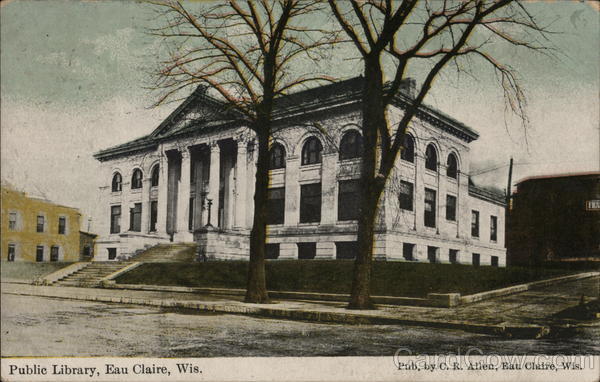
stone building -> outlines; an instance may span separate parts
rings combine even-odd
[[[80,214],[77,209],[56,204],[46,200],[32,197],[6,186],[2,186],[1,191],[2,198],[1,243],[1,261],[32,262],[39,262],[58,261],[65,262],[78,261],[80,257]]]
[[[127,258],[141,249],[163,242],[198,242],[201,253],[210,258],[225,259],[248,259],[248,237],[252,222],[253,193],[256,156],[252,133],[228,110],[202,88],[198,89],[150,134],[130,142],[98,152],[95,156],[102,164],[104,185],[100,188],[104,212],[95,260]],[[360,103],[361,77],[287,95],[277,99],[274,116],[276,131],[272,142],[269,198],[268,257],[281,259],[338,259],[354,257],[357,212],[356,191],[360,168]],[[505,205],[502,197],[473,185],[468,178],[470,161],[469,144],[479,136],[474,130],[430,107],[423,106],[409,129],[407,143],[380,204],[374,253],[377,259],[505,265],[504,232]],[[390,116],[398,120],[408,102],[414,83],[408,82],[395,97]]]

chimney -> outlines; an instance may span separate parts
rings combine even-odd
[[[412,99],[414,99],[416,95],[416,80],[412,78],[408,78],[404,79],[400,85],[399,92],[407,96]]]

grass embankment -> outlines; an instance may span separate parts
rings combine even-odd
[[[60,262],[44,263],[9,262],[2,262],[0,269],[0,279],[5,280],[32,281],[39,277],[47,275],[73,263]]]
[[[574,272],[562,269],[538,269],[515,267],[506,268],[484,267],[475,267],[466,265],[392,262],[374,262],[373,266],[372,279],[372,295],[404,296],[409,297],[424,297],[429,293],[450,293],[455,292],[466,295],[532,281],[550,278]],[[232,262],[182,263],[147,263],[119,277],[116,281],[121,284],[135,284],[227,288],[245,288],[248,262]],[[267,284],[268,290],[287,291],[303,291],[329,293],[349,293],[352,277],[353,261],[346,261],[286,260],[282,261],[270,261],[266,263]]]

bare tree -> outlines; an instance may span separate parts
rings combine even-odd
[[[301,60],[319,60],[319,47],[326,47],[335,40],[323,30],[302,24],[324,4],[311,0],[270,0],[242,1],[231,0],[223,3],[205,3],[194,13],[177,1],[148,1],[157,6],[158,16],[165,24],[150,30],[152,34],[163,38],[170,43],[168,58],[160,63],[153,86],[160,93],[156,105],[175,100],[182,89],[203,85],[255,133],[258,147],[254,201],[254,218],[250,238],[250,256],[246,297],[246,302],[265,303],[269,301],[265,277],[266,204],[269,179],[269,143],[274,127],[272,117],[276,98],[298,87],[317,81],[329,81],[327,77],[310,73],[302,76],[292,65]]]
[[[370,281],[375,220],[378,204],[388,178],[394,167],[398,153],[402,147],[406,129],[444,68],[450,64],[460,72],[468,69],[471,61],[478,60],[485,66],[493,68],[504,95],[507,107],[526,123],[527,119],[525,112],[526,100],[515,70],[502,58],[494,55],[492,44],[504,43],[530,51],[543,51],[546,29],[538,24],[533,16],[522,3],[516,0],[401,0],[353,0],[342,2],[328,0],[333,15],[359,54],[364,66],[364,85],[362,97],[362,131],[364,144],[361,169],[361,210],[358,223],[358,252],[355,263],[349,308],[358,309],[374,308],[370,296]],[[398,91],[409,72],[409,65],[426,66],[422,83],[413,97],[399,96]],[[404,113],[398,125],[393,125],[388,121],[389,106],[394,99],[404,104]]]

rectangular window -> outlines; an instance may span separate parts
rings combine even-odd
[[[301,185],[300,215],[300,223],[311,223],[320,222],[321,218],[321,183],[317,183],[313,184]]]
[[[479,237],[479,211],[473,210],[472,211],[472,218],[471,233],[472,237]]]
[[[358,244],[355,240],[351,242],[335,242],[336,250],[336,259],[355,259],[358,251]]]
[[[359,180],[346,180],[344,181],[339,181],[338,200],[338,220],[340,221],[357,220],[359,213]]]
[[[413,184],[405,181],[401,181],[400,186],[399,203],[401,209],[411,211],[413,210],[413,205],[414,191]]]
[[[9,262],[15,261],[16,253],[16,245],[14,244],[8,244],[8,252],[7,261],[11,261]]]
[[[44,260],[44,247],[42,246],[37,246],[36,249],[36,262],[43,262]]]
[[[111,215],[110,232],[111,234],[118,233],[121,231],[120,223],[121,221],[121,207],[122,206],[119,205],[115,206],[111,206]]]
[[[424,219],[424,225],[427,227],[436,227],[436,191],[426,188],[425,191]]]
[[[456,221],[456,202],[457,200],[455,196],[451,195],[447,195],[446,202],[446,219],[450,221]]]
[[[59,260],[59,247],[57,246],[52,246],[51,248],[50,261],[55,262]]]
[[[115,248],[107,248],[108,252],[108,259],[110,260],[114,260],[116,257],[117,253],[117,249]]]
[[[301,259],[314,259],[316,255],[316,244],[315,242],[311,242],[309,243],[297,243],[298,249],[298,258]]]
[[[408,261],[410,261],[414,260],[414,252],[415,244],[407,243],[403,243],[403,258]]]
[[[157,217],[158,215],[157,211],[158,209],[158,202],[156,201],[151,201],[150,204],[150,231],[152,232],[156,232]]]
[[[500,266],[499,265],[499,260],[498,256],[491,256],[491,266],[496,267]]]
[[[284,224],[285,202],[285,188],[281,187],[282,188],[272,188],[268,189],[268,193],[267,198],[268,198],[267,207],[267,224]]]
[[[438,247],[427,246],[428,254],[428,261],[431,263],[436,263],[437,261]]]
[[[195,197],[194,199],[193,197],[189,199],[188,218],[188,230],[190,230],[190,231],[194,229],[194,211]]]
[[[43,215],[38,215],[37,217],[36,232],[40,233],[43,232],[44,232],[44,227],[45,219]]]
[[[9,230],[15,231],[16,229],[17,231],[17,213],[15,212],[10,212],[9,215]]]
[[[272,243],[270,244],[266,244],[265,249],[265,259],[276,259],[279,257],[280,251],[280,244],[278,243]]]
[[[497,217],[495,216],[491,216],[490,219],[490,240],[494,242],[498,241],[497,240]]]
[[[449,262],[452,264],[457,264],[458,262],[458,250],[452,249],[450,249],[449,252]]]
[[[472,256],[472,264],[475,266],[479,266],[480,264],[480,254],[476,253],[473,253]]]
[[[133,208],[130,208],[130,225],[129,230],[135,232],[141,232],[141,222],[142,204],[140,203],[135,203]]]
[[[66,232],[66,218],[64,217],[59,217],[58,224],[58,234],[63,234],[63,236]]]

